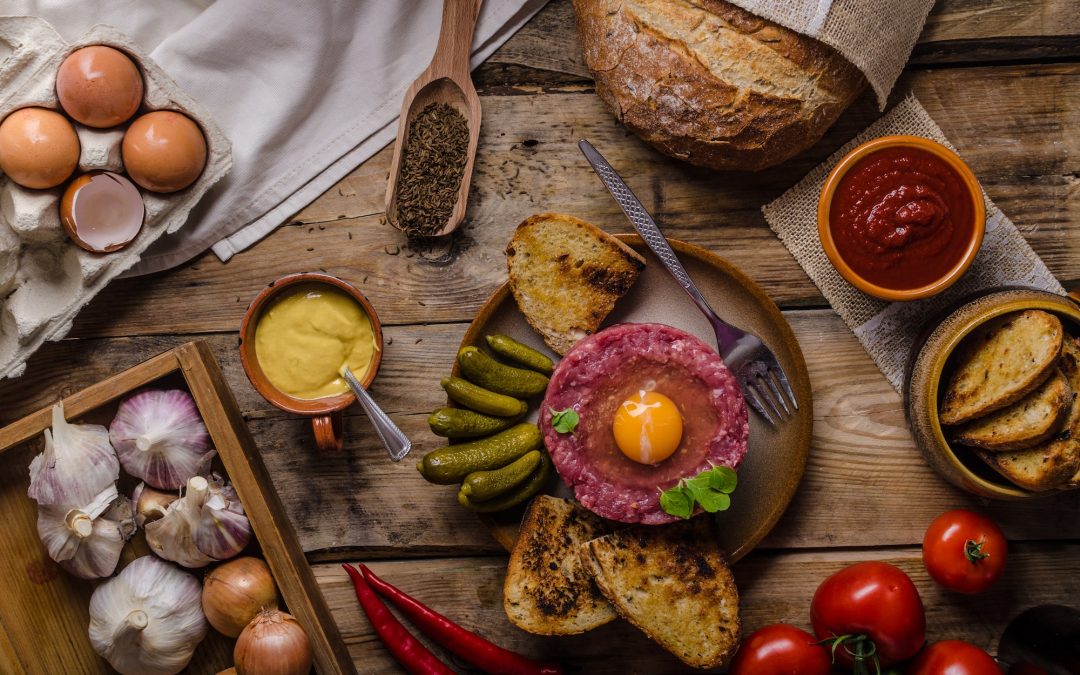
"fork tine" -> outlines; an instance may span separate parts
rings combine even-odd
[[[760,381],[765,378],[759,374],[758,381],[752,385],[758,398],[766,403],[770,412],[777,421],[782,421],[786,418],[781,412],[779,407],[770,394],[767,388]]]
[[[799,411],[799,405],[797,400],[782,368],[777,364],[777,368],[770,369],[779,380],[782,386],[793,406],[795,411]]]
[[[763,417],[771,426],[776,426],[776,423],[772,417],[767,411],[759,398],[759,394],[750,381],[745,380],[743,390],[747,400],[757,413]]]
[[[791,411],[784,397],[781,393],[777,385],[774,369],[768,368],[761,377],[766,382],[774,397],[774,408],[780,409],[775,404],[777,401],[783,409],[784,415],[778,415],[783,419],[791,416]]]

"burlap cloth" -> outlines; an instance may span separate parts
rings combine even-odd
[[[880,107],[884,109],[889,93],[908,59],[935,0],[730,0],[733,4],[792,30],[817,39],[831,46],[862,71],[876,93]]]
[[[861,143],[880,136],[905,134],[926,137],[956,150],[914,96],[909,96],[820,165],[777,199],[762,208],[766,220],[839,315],[853,331],[871,357],[897,391],[901,391],[905,366],[913,342],[923,325],[947,306],[972,293],[990,287],[1009,285],[1032,287],[1061,294],[1066,292],[1008,218],[983,194],[987,212],[985,237],[980,252],[964,277],[943,293],[921,301],[889,303],[864,294],[842,278],[829,261],[819,241],[816,222],[818,198],[828,172],[849,151]]]

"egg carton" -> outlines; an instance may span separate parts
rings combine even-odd
[[[138,262],[144,251],[157,239],[180,228],[197,202],[231,167],[231,144],[204,107],[187,95],[136,43],[112,26],[96,25],[74,43],[67,43],[48,22],[36,17],[0,17],[0,53],[11,51],[0,63],[0,120],[21,107],[38,106],[62,112],[55,91],[55,75],[61,63],[73,50],[90,45],[107,45],[125,52],[140,67],[145,87],[143,103],[135,116],[160,108],[181,111],[199,124],[207,141],[207,163],[200,177],[189,188],[170,194],[154,194],[140,189],[146,210],[143,228],[131,244],[118,252],[103,254],[85,251],[67,237],[59,219],[59,202],[65,186],[46,190],[29,190],[0,175],[0,379],[20,376],[30,355],[45,342],[60,340],[70,331],[74,317],[107,283]],[[117,171],[121,169],[120,149],[124,128],[92,129],[73,122],[82,148],[77,173],[99,169]]]

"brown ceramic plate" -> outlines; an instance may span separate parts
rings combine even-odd
[[[802,477],[810,445],[812,422],[812,399],[807,368],[793,332],[776,306],[758,285],[731,264],[704,249],[675,240],[669,241],[705,298],[722,318],[759,335],[777,356],[799,401],[800,409],[791,420],[775,430],[751,411],[749,450],[739,470],[739,485],[733,496],[731,509],[715,516],[721,543],[732,562],[739,559],[755,547],[772,529],[789,504]],[[671,325],[693,334],[715,348],[716,340],[709,323],[636,235],[618,235],[621,239],[647,258],[648,264],[630,293],[619,302],[604,326],[625,322],[657,322]],[[513,298],[506,283],[485,304],[463,338],[462,345],[482,345],[485,334],[505,333],[558,359],[528,325]],[[495,538],[510,551],[517,537],[523,507],[483,518]],[[551,492],[570,497],[570,492],[561,480]],[[532,419],[536,418],[534,402]]]

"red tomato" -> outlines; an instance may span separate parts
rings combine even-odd
[[[837,661],[855,668],[855,673],[874,672],[873,664],[875,659],[882,668],[912,657],[924,643],[925,617],[922,601],[911,579],[902,570],[883,562],[865,562],[852,565],[830,576],[818,587],[811,604],[811,618],[815,634],[821,639],[848,636],[835,651]]]
[[[996,582],[1003,572],[1007,555],[1007,544],[1003,533],[995,523],[980,514],[965,510],[954,510],[943,513],[934,520],[926,531],[923,542],[923,561],[931,577],[945,588],[965,594],[974,594],[984,591]]]
[[[817,643],[817,639],[805,631],[787,624],[772,624],[757,630],[744,640],[730,667],[729,675],[829,675],[832,669],[829,651]]]
[[[991,656],[981,649],[961,640],[946,640],[935,643],[923,651],[916,660],[909,671],[909,675],[1001,675],[1002,671]]]

